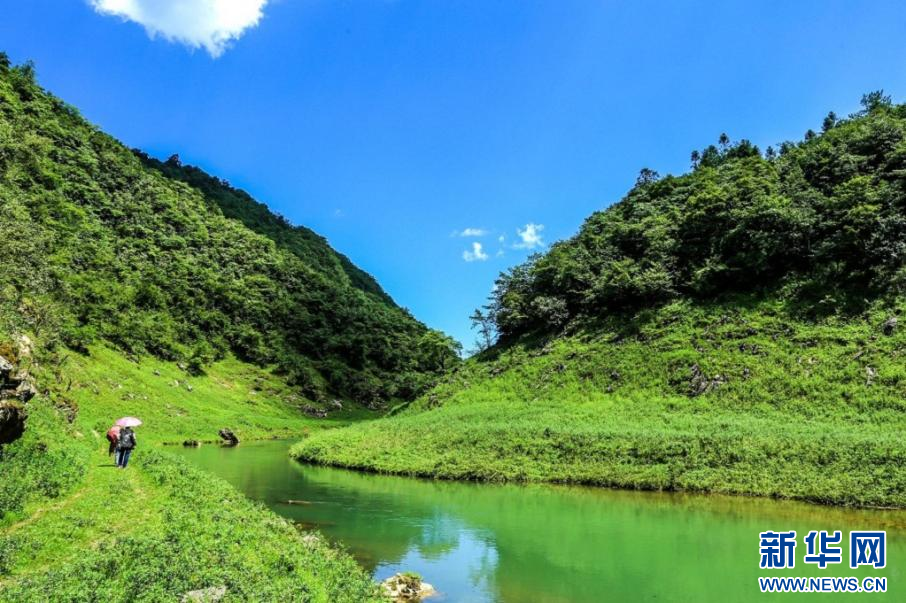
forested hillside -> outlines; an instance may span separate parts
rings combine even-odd
[[[439,386],[394,417],[313,436],[294,447],[297,458],[378,471],[462,479],[577,482],[620,487],[755,494],[861,506],[906,506],[906,374],[903,369],[906,335],[898,318],[904,305],[906,245],[906,105],[894,105],[881,92],[864,96],[862,111],[843,120],[828,114],[820,134],[809,130],[803,141],[761,151],[745,140],[733,144],[723,135],[718,144],[693,153],[690,173],[662,178],[646,169],[626,198],[589,218],[577,235],[501,275],[487,307],[474,317],[485,333],[498,333],[499,342],[465,364]]]
[[[274,366],[305,396],[315,399],[337,394],[370,406],[392,398],[411,398],[428,386],[443,369],[457,359],[452,340],[428,329],[395,304],[373,280],[309,229],[294,227],[243,192],[174,158],[165,164],[132,151],[84,120],[73,108],[38,87],[32,65],[13,67],[0,55],[0,256],[6,259],[0,275],[0,334],[31,333],[47,349],[63,346],[83,351],[97,341],[108,341],[132,356],[148,354],[185,363],[195,372],[230,353],[259,366]]]
[[[530,332],[555,333],[573,321],[580,322],[616,312],[652,307],[671,299],[714,300],[728,294],[743,292],[778,296],[792,311],[811,316],[859,312],[874,300],[893,298],[903,293],[906,279],[906,105],[895,105],[879,91],[863,97],[864,110],[848,119],[839,119],[832,113],[825,118],[821,135],[809,129],[803,141],[766,149],[764,154],[747,140],[733,143],[723,134],[718,144],[692,153],[693,169],[685,175],[660,178],[653,170],[642,170],[636,186],[618,203],[589,217],[576,236],[500,276],[488,311],[505,341]]]

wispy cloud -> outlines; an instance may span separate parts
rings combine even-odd
[[[462,257],[466,262],[483,261],[487,260],[489,256],[483,249],[482,243],[477,242],[472,242],[472,250],[467,250],[463,252]]]
[[[521,241],[512,247],[519,249],[533,249],[537,247],[543,247],[545,244],[540,233],[544,230],[544,224],[527,223],[523,229],[517,229],[517,233]]]
[[[482,237],[488,234],[488,230],[481,228],[468,227],[460,231],[454,230],[451,234],[451,236],[460,237]]]
[[[91,6],[101,14],[116,16],[141,24],[152,38],[160,36],[168,40],[181,43],[192,48],[203,48],[213,57],[218,57],[248,29],[257,25],[263,16],[263,9],[269,0],[88,0]]]

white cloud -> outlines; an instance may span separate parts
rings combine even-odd
[[[537,247],[543,247],[545,244],[540,233],[544,230],[544,224],[527,223],[523,229],[517,229],[517,233],[521,240],[521,242],[514,245],[514,248],[521,249],[533,249]]]
[[[238,39],[246,29],[256,26],[263,15],[263,9],[269,0],[88,0],[92,7],[101,14],[117,16],[141,24],[152,38],[159,35],[170,41],[179,42],[193,48],[204,48],[213,57],[219,57],[234,39]]]
[[[487,229],[468,227],[459,232],[454,230],[451,234],[451,236],[466,237],[482,237],[488,234]]]
[[[498,242],[502,243],[501,244],[505,242],[505,235],[501,234],[498,238]]]
[[[478,242],[473,242],[471,251],[467,250],[463,252],[462,257],[466,262],[481,261],[487,260],[490,256],[485,252],[484,252],[482,244]]]

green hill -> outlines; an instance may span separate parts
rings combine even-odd
[[[349,555],[303,533],[218,480],[190,468],[153,446],[190,439],[210,442],[226,426],[242,439],[296,436],[371,416],[374,409],[416,397],[459,359],[451,339],[424,326],[392,301],[376,282],[309,229],[292,225],[230,184],[176,161],[160,162],[124,146],[83,119],[76,110],[38,87],[31,64],[14,67],[0,54],[0,476],[0,601],[45,601],[49,593],[62,600],[181,600],[186,592],[214,588],[231,600],[380,601],[375,585]],[[127,472],[116,472],[107,457],[104,433],[114,419],[126,415],[141,416],[140,449]]]
[[[373,279],[329,247],[324,239],[273,214],[242,191],[175,160],[163,164],[131,151],[81,118],[76,110],[37,87],[32,66],[10,67],[5,57],[0,63],[0,257],[13,258],[0,273],[0,333],[32,332],[48,350],[59,345],[82,351],[102,339],[133,355],[149,354],[190,364],[197,371],[231,353],[250,363],[276,366],[289,382],[313,400],[337,394],[365,404],[412,397],[425,388],[455,356],[449,340],[431,331],[393,303]]]
[[[293,449],[297,458],[378,471],[462,479],[560,481],[652,489],[712,491],[786,497],[849,505],[906,506],[906,444],[903,440],[906,389],[902,361],[906,338],[895,321],[903,306],[906,241],[906,105],[894,105],[879,92],[863,98],[864,110],[844,120],[829,114],[819,135],[809,130],[804,140],[762,152],[746,140],[731,145],[728,139],[693,154],[693,169],[685,175],[661,177],[646,169],[624,200],[590,217],[576,236],[500,276],[489,304],[477,317],[500,336],[496,345],[465,364],[437,388],[395,416],[308,438]]]

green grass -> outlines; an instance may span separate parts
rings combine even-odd
[[[902,329],[887,338],[879,330],[886,314],[811,323],[793,320],[768,302],[749,305],[698,307],[680,302],[640,316],[629,326],[617,321],[540,346],[516,345],[491,358],[475,359],[426,396],[395,416],[309,437],[293,447],[292,454],[299,459],[382,472],[456,479],[572,482],[632,488],[699,491],[771,496],[856,506],[906,506],[906,443],[903,439],[906,405],[906,334]],[[704,394],[692,396],[692,369],[696,364],[709,380],[721,375],[722,383]]]
[[[178,601],[184,592],[226,585],[228,601],[317,601],[326,603],[381,600],[375,584],[350,556],[318,539],[304,538],[297,529],[262,506],[247,500],[228,484],[191,467],[162,449],[160,444],[188,439],[216,440],[220,427],[230,427],[243,439],[296,435],[342,424],[365,414],[361,411],[335,412],[329,420],[309,419],[300,409],[307,405],[319,406],[296,396],[276,375],[232,359],[215,364],[202,376],[190,376],[175,364],[146,358],[131,360],[107,348],[94,348],[88,356],[72,354],[52,370],[48,362],[35,367],[41,385],[50,383],[50,395],[37,397],[29,405],[29,419],[24,437],[2,449],[0,491],[0,602],[47,601],[49,593],[58,601]],[[129,414],[145,420],[138,430],[139,446],[127,471],[112,468],[104,433],[114,419]],[[65,416],[76,406],[79,411],[71,425]]]
[[[380,601],[376,586],[347,554],[325,544],[322,539],[303,541],[295,527],[258,504],[250,502],[225,483],[206,474],[163,452],[148,451],[136,456],[136,466],[123,471],[105,464],[102,455],[94,455],[94,465],[83,485],[71,495],[33,514],[29,519],[8,528],[2,538],[19,550],[10,578],[0,578],[0,602],[45,601],[51,592],[56,601],[178,601],[181,594],[193,590],[225,586],[228,595],[223,601],[317,601],[326,603]]]
[[[84,434],[96,433],[103,435],[115,419],[127,415],[140,417],[145,423],[137,429],[138,437],[151,442],[180,443],[184,440],[219,441],[218,430],[229,427],[242,439],[297,436],[307,431],[338,426],[370,415],[361,409],[332,412],[327,419],[312,419],[303,414],[304,406],[323,407],[302,397],[277,375],[233,358],[218,362],[206,368],[203,376],[192,376],[176,364],[146,357],[133,361],[108,347],[93,347],[89,356],[69,353],[60,370],[62,395],[74,401],[79,409],[76,425]]]

